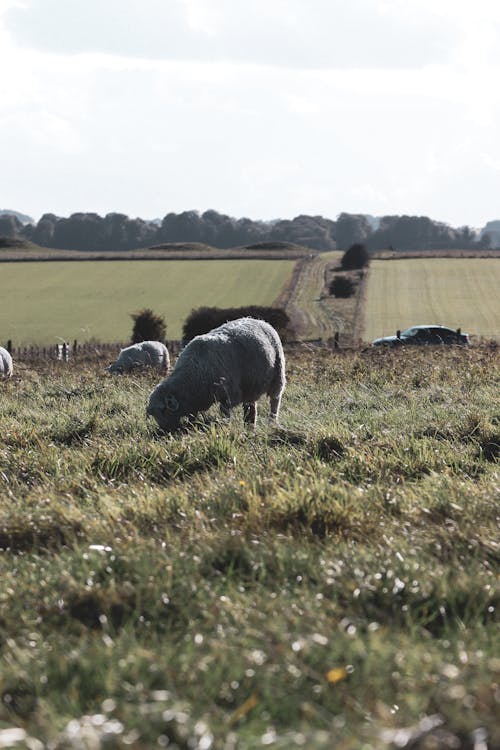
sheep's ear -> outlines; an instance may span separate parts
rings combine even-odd
[[[165,406],[168,411],[174,412],[178,410],[179,408],[179,404],[177,400],[174,396],[170,395],[166,397],[165,402]]]

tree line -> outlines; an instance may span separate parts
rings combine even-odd
[[[467,226],[455,228],[424,216],[384,216],[378,219],[362,214],[341,213],[335,221],[321,216],[300,215],[290,220],[263,221],[246,218],[235,218],[211,209],[202,213],[194,210],[167,214],[162,220],[148,221],[118,213],[109,213],[103,217],[95,213],[75,213],[66,218],[47,213],[34,223],[24,223],[13,213],[0,213],[0,236],[31,241],[43,247],[85,251],[123,251],[170,243],[200,243],[219,248],[229,248],[276,242],[292,243],[323,251],[336,249],[345,250],[355,243],[363,243],[369,251],[388,249],[403,251],[434,249],[481,249],[498,246],[500,239],[493,231],[479,234]]]

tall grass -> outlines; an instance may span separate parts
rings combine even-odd
[[[264,402],[256,432],[245,431],[239,412],[227,425],[214,408],[189,431],[164,437],[145,418],[145,401],[156,380],[153,374],[108,378],[99,366],[52,363],[0,383],[0,746],[68,748],[114,747],[225,748],[448,748],[500,747],[498,716],[500,698],[498,453],[500,441],[499,358],[495,349],[333,353],[324,350],[287,352],[287,385],[279,428],[268,427]]]

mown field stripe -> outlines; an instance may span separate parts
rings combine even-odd
[[[500,339],[500,305],[498,291],[500,287],[500,259],[419,258],[415,259],[373,261],[370,268],[367,288],[364,321],[364,340],[371,340],[380,336],[394,334],[396,330],[420,323],[435,323],[461,328],[471,334],[488,338]]]

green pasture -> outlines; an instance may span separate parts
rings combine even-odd
[[[294,260],[221,260],[217,261],[110,261],[1,263],[2,291],[0,298],[0,343],[11,339],[16,346],[29,344],[48,345],[62,339],[84,341],[128,341],[132,326],[131,313],[147,306],[166,318],[168,338],[180,338],[183,322],[192,309],[202,305],[214,306],[269,305],[277,297],[293,270]]]
[[[440,324],[463,330],[475,336],[500,339],[500,259],[492,258],[419,258],[372,261],[370,268],[366,294],[364,325],[364,339],[370,340],[416,324]]]
[[[499,542],[500,350],[483,345],[466,349],[455,347],[343,351],[307,346],[285,349],[287,382],[278,426],[268,425],[269,399],[261,398],[257,429],[244,429],[241,406],[225,421],[215,405],[184,430],[165,436],[144,413],[148,396],[160,377],[154,370],[116,378],[104,375],[105,355],[72,358],[69,362],[38,360],[15,361],[13,377],[0,383],[0,748],[27,750],[258,750],[498,750],[500,746],[500,547]]]

